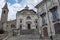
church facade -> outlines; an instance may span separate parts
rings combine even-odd
[[[34,7],[38,10],[37,11],[36,13],[34,10],[28,8],[30,7],[26,6],[23,10],[17,12],[16,17],[16,19],[15,20],[7,21],[8,15],[9,9],[8,11],[7,2],[5,5],[2,9],[2,12],[0,24],[0,30],[1,28],[0,32],[3,32],[1,33],[0,34],[1,34],[1,38],[0,39],[3,40],[60,40],[60,1],[58,0],[44,0],[42,1]],[[4,38],[3,36],[4,34]]]

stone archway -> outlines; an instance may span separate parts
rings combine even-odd
[[[46,38],[48,36],[48,32],[47,27],[44,27],[43,29],[43,33]]]
[[[60,34],[60,23],[56,23],[55,25],[54,23],[55,33],[56,34]]]

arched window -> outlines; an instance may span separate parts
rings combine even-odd
[[[29,16],[27,16],[27,19],[31,19],[31,17]]]
[[[56,6],[51,9],[50,10],[52,14],[53,20],[53,21],[57,21],[59,19],[57,11],[57,7]]]
[[[4,12],[3,10],[4,14],[6,13],[5,9]]]

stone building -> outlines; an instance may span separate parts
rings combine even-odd
[[[45,0],[41,1],[37,6],[36,4],[37,12],[37,13],[39,17],[39,26],[43,37],[49,37],[53,36],[54,40],[59,40],[60,38],[59,34],[60,36],[60,0]]]
[[[15,20],[7,21],[8,14],[9,10],[8,11],[7,2],[5,5],[2,9],[2,13],[1,17],[0,26],[1,29],[0,34],[3,35],[1,37],[0,39],[3,40],[3,39],[6,40],[6,39],[9,40],[49,40],[53,38],[53,40],[60,40],[60,0],[42,0],[42,1],[34,7],[37,8],[37,12],[33,11],[35,10],[29,9],[29,7],[27,6],[23,9],[22,10],[17,12],[16,17],[16,19]],[[2,31],[4,31],[3,34],[1,34]],[[6,36],[4,35],[7,34],[6,35]],[[5,36],[4,38],[3,36],[4,36]],[[6,33],[6,32],[7,32],[8,33]]]
[[[9,26],[10,30],[8,28],[9,32],[9,34],[11,30],[13,35],[9,38],[5,38],[8,40],[39,40],[40,36],[39,34],[39,30],[37,29],[39,29],[38,24],[38,17],[35,11],[31,9],[30,10],[28,6],[26,6],[25,9],[22,10],[17,12],[16,16],[16,20],[12,21],[9,21],[8,23],[10,27]],[[15,25],[17,26],[15,28],[14,24]],[[5,23],[4,27],[6,25]],[[10,26],[13,25],[12,27]],[[16,23],[17,24],[15,24],[15,23]],[[6,27],[5,28],[6,30]]]
[[[4,32],[0,34],[4,35],[4,37],[3,36],[1,36],[2,38],[0,38],[1,40],[6,40],[7,39],[7,40],[19,40],[20,39],[20,40],[32,40],[33,39],[33,40],[39,40],[39,30],[38,30],[38,17],[35,11],[31,9],[29,9],[29,7],[27,6],[25,7],[25,9],[22,10],[17,12],[17,14],[16,14],[16,19],[15,20],[7,21],[7,18],[8,18],[8,12],[10,11],[8,9],[7,2],[4,7],[2,8],[2,14],[1,14],[1,22],[0,22],[1,23],[0,25],[1,25],[1,31],[0,32]],[[25,36],[27,36],[26,38]],[[15,36],[16,36],[16,39]],[[6,35],[5,34],[6,34]],[[16,35],[17,35],[17,36]],[[6,37],[6,38],[5,37]],[[4,39],[3,39],[4,38]],[[14,39],[13,38],[14,38]]]
[[[9,11],[7,3],[5,3],[4,8],[3,6],[2,11],[0,23],[0,40],[3,40],[1,39],[6,37],[6,35],[9,35],[9,32],[11,36],[13,33],[13,31],[16,27],[16,18],[15,20],[7,21],[8,17],[8,13]]]
[[[17,20],[17,25],[16,25],[19,30],[19,34],[20,34],[20,40],[32,40],[33,39],[33,40],[38,40],[39,39],[39,36],[38,33],[40,32],[38,31],[38,17],[35,11],[31,9],[29,9],[29,7],[28,6],[25,7],[26,8],[20,11],[18,11],[16,17],[17,18],[16,20]],[[24,37],[24,36],[27,36],[27,37]],[[36,38],[36,39],[33,38]],[[37,35],[38,35],[38,36]],[[34,36],[35,36],[35,37]],[[37,36],[37,37],[36,36]],[[30,38],[30,39],[29,38]],[[38,39],[37,38],[38,38]]]
[[[4,7],[2,9],[1,20],[0,24],[1,22],[1,29],[2,29],[5,31],[7,30],[5,30],[4,29],[7,29],[5,28],[9,29],[7,27],[12,27],[10,28],[16,27],[16,18],[15,20],[7,21],[8,17],[8,13],[9,11],[7,3],[5,3]]]
[[[38,21],[37,23],[38,17],[35,11],[33,10],[29,10],[27,6],[26,8],[22,10],[17,12],[17,17],[16,15],[17,21],[17,28],[19,28],[23,30],[33,29],[37,29]]]

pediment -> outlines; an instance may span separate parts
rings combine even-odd
[[[35,14],[37,13],[33,10],[27,10],[25,9],[17,12],[19,13],[17,14],[22,15],[28,15]]]

